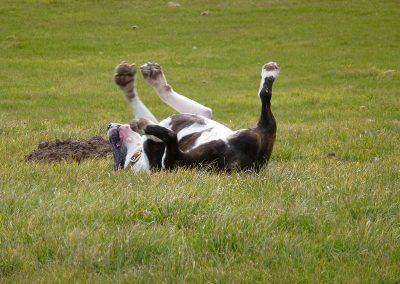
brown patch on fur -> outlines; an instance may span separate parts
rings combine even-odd
[[[192,147],[197,139],[200,137],[203,132],[198,132],[185,136],[179,141],[178,146],[180,150],[184,152],[187,151],[192,148]]]
[[[125,63],[121,64],[119,64],[116,68],[114,78],[115,83],[120,87],[124,87],[133,81],[136,74],[136,69],[134,65],[130,65]]]
[[[135,91],[134,93],[134,89],[129,89],[131,90],[126,91],[124,94],[126,98],[128,101],[132,101],[136,96]]]
[[[162,76],[162,72],[161,67],[159,64],[155,63],[150,63],[150,62],[146,64],[141,66],[141,72],[144,78],[150,78],[156,81],[157,77]]]
[[[142,135],[144,134],[144,129],[147,125],[154,124],[154,123],[147,119],[143,118],[138,118],[140,119],[135,119],[130,122],[130,126],[132,130]]]
[[[279,68],[280,68],[278,64],[274,62],[269,62],[271,63],[268,63],[263,66],[264,70],[269,71],[275,70],[279,70]]]
[[[111,146],[108,141],[99,136],[95,136],[86,140],[74,140],[70,139],[49,141],[40,143],[37,149],[32,152],[25,157],[25,161],[41,161],[52,162],[69,161],[73,160],[79,162],[88,159],[104,158],[112,154]]]
[[[170,92],[171,92],[172,89],[170,85],[167,84],[165,87],[165,91]]]
[[[194,124],[195,123],[197,123],[201,125],[205,125],[205,122],[203,118],[199,116],[191,114],[177,114],[179,115],[175,115],[171,116],[171,129],[176,133],[177,133],[183,129]]]
[[[134,89],[134,83],[136,72],[136,68],[134,64],[130,65],[125,63],[120,63],[116,68],[114,77],[114,81],[124,92],[125,96],[129,102],[130,101],[136,96]],[[129,90],[124,89],[129,85],[131,85],[129,89]]]

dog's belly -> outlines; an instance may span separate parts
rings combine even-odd
[[[235,132],[222,124],[210,119],[204,117],[200,115],[188,114],[179,114],[170,117],[160,122],[159,125],[174,131],[177,135],[179,144],[179,148],[183,151],[188,151],[211,141],[220,140],[227,142],[227,137]]]

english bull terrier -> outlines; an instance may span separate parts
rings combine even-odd
[[[186,97],[179,94],[169,85],[159,64],[155,63],[146,63],[139,68],[145,80],[156,92],[160,99],[179,113],[171,116],[159,122],[139,98],[136,87],[136,66],[123,63],[116,67],[114,81],[119,86],[134,112],[135,119],[129,124],[110,123],[108,127],[108,137],[112,147],[114,159],[114,170],[126,169],[130,168],[135,171],[152,171],[164,169],[172,170],[178,167],[208,167],[218,170],[229,171],[259,171],[269,160],[274,144],[276,133],[276,122],[271,109],[272,86],[280,71],[279,65],[273,61],[262,65],[261,76],[261,81],[258,93],[261,103],[260,117],[256,127],[234,131],[222,124],[212,119],[212,110]]]

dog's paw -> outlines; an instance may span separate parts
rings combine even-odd
[[[125,93],[128,99],[132,99],[135,96],[134,91],[136,72],[137,72],[136,67],[134,64],[128,64],[124,62],[116,66],[114,77],[114,81]]]
[[[147,125],[151,125],[154,124],[154,123],[147,119],[143,118],[138,118],[140,119],[135,119],[131,121],[129,125],[130,125],[131,129],[135,132],[140,133],[138,134],[145,135],[144,130]]]
[[[119,87],[123,88],[129,84],[134,82],[134,81],[136,74],[136,66],[133,64],[122,63],[118,65],[117,66],[115,70],[114,80],[115,82]]]
[[[141,66],[141,72],[146,82],[152,87],[157,89],[164,88],[168,89],[169,87],[166,80],[160,65],[156,63],[150,63],[150,62]]]
[[[262,66],[262,70],[261,75],[263,79],[267,78],[270,80],[275,80],[278,76],[280,71],[280,67],[278,63],[274,62],[271,62],[267,63]]]

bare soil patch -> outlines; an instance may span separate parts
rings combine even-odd
[[[57,140],[43,142],[38,145],[37,149],[32,152],[25,157],[25,161],[44,161],[49,162],[72,161],[77,161],[79,162],[88,159],[94,159],[107,157],[107,156],[112,154],[111,146],[108,141],[99,136],[95,136],[86,140],[75,140],[71,139],[61,140],[55,139]]]

